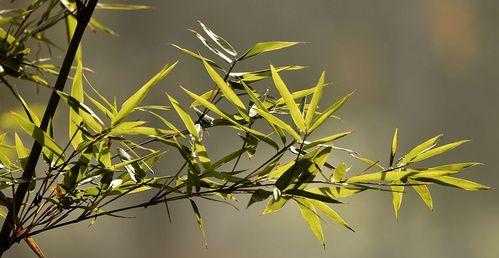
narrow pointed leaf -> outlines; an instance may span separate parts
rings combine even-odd
[[[320,201],[314,200],[309,200],[313,205],[316,208],[325,214],[332,220],[336,222],[354,232],[355,232],[353,228],[348,225],[344,219],[331,208],[331,207],[324,203]]]
[[[230,55],[235,56],[237,55],[237,53],[230,43],[218,35],[213,32],[213,31],[200,21],[198,21],[198,22],[209,37],[219,46]]]
[[[309,200],[303,199],[299,198],[301,199],[295,199],[298,204],[299,207],[302,215],[304,219],[314,234],[323,246],[325,246],[324,237],[321,224],[319,217],[316,212],[315,208]]]
[[[242,57],[238,59],[241,60],[247,59],[253,56],[261,54],[267,52],[281,49],[293,46],[303,42],[285,42],[273,41],[271,42],[263,42],[257,43],[242,56]]]
[[[312,132],[325,122],[330,116],[340,108],[341,108],[346,101],[352,96],[353,92],[344,97],[334,104],[332,105],[328,108],[320,115],[314,121],[308,131],[310,133]]]
[[[158,73],[145,84],[134,94],[125,101],[122,106],[118,113],[112,121],[112,125],[116,125],[118,123],[130,114],[142,101],[151,88],[171,72],[178,62],[176,62],[170,66],[166,66]]]
[[[280,76],[276,70],[274,66],[271,65],[272,76],[274,81],[275,86],[284,100],[285,103],[289,110],[291,116],[294,122],[299,129],[303,132],[307,131],[306,130],[305,122],[299,109],[287,87],[282,80]]]
[[[321,98],[323,90],[325,77],[325,72],[323,72],[315,88],[314,95],[313,95],[308,107],[305,119],[305,121],[307,128],[310,128],[318,104]]]
[[[470,142],[467,140],[462,140],[464,141],[460,141],[448,144],[429,150],[422,153],[416,156],[412,161],[413,162],[418,162],[432,157],[443,153],[453,149],[467,142]]]

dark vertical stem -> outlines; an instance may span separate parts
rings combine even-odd
[[[81,6],[77,14],[77,25],[73,36],[68,47],[67,51],[52,93],[46,108],[40,127],[43,131],[47,130],[48,126],[56,111],[60,98],[56,91],[62,91],[66,83],[73,61],[86,27],[91,18],[98,0],[89,0],[87,6]],[[20,183],[15,193],[13,204],[10,208],[4,223],[0,232],[0,257],[14,243],[13,238],[11,236],[14,232],[19,210],[28,190],[30,180],[35,176],[35,170],[43,147],[40,143],[35,142],[32,147],[30,154],[27,161],[26,167],[22,175],[22,183]]]

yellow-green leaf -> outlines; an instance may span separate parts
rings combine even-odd
[[[418,155],[413,159],[412,158],[412,162],[418,162],[426,159],[443,153],[453,149],[467,142],[469,142],[469,140],[464,140],[460,141],[448,144],[429,150],[422,153]]]
[[[412,149],[409,153],[404,156],[399,164],[400,165],[404,165],[412,161],[419,154],[429,150],[435,146],[441,138],[443,135],[441,134],[427,140],[421,144]]]
[[[40,144],[48,149],[54,154],[64,160],[64,156],[62,150],[52,138],[40,128],[32,123],[21,116],[17,114],[12,112],[17,122],[24,131]]]
[[[203,58],[203,63],[206,69],[212,80],[213,80],[223,93],[226,98],[232,103],[237,106],[238,109],[246,111],[246,107],[245,106],[241,100],[237,95],[229,86],[224,80]]]
[[[299,109],[287,87],[283,81],[273,65],[271,65],[272,76],[276,88],[284,100],[285,103],[289,110],[291,116],[294,122],[299,129],[303,132],[307,131],[306,130],[305,122]]]
[[[314,234],[321,243],[324,247],[325,246],[324,237],[320,220],[315,208],[309,200],[300,198],[295,198],[296,202],[297,202],[300,209],[302,215],[304,219]]]
[[[432,197],[428,188],[426,185],[417,185],[418,183],[417,181],[409,179],[408,182],[409,183],[414,184],[412,187],[418,194],[423,201],[428,207],[431,210],[433,210],[433,204]]]
[[[341,108],[346,101],[352,96],[353,92],[352,92],[341,99],[321,113],[323,114],[318,116],[312,124],[308,131],[310,133],[312,132],[325,122],[330,116],[340,108]]]
[[[393,185],[391,186],[392,196],[392,202],[394,210],[395,217],[398,218],[398,214],[402,203],[403,196],[404,186],[398,185]],[[397,181],[393,181],[394,184],[401,184],[402,182],[398,180]]]
[[[459,188],[470,191],[481,190],[487,190],[491,189],[490,187],[471,181],[459,178],[452,177],[448,176],[440,176],[442,177],[425,178],[429,181],[444,185],[451,186]],[[417,179],[420,180],[420,178]]]
[[[176,62],[169,66],[167,65],[158,73],[145,84],[134,94],[125,101],[122,106],[118,113],[112,121],[112,125],[116,125],[118,123],[131,113],[141,102],[152,87],[166,76],[171,72],[178,62]]]
[[[338,214],[329,206],[321,201],[309,199],[309,200],[313,205],[316,208],[325,214],[332,220],[336,222],[354,232],[355,232],[353,228],[349,226],[343,218]]]
[[[335,183],[341,182],[344,178],[346,174],[347,167],[345,163],[342,163],[336,167],[333,173],[333,182],[337,182]]]
[[[315,88],[314,93],[308,107],[305,119],[305,121],[307,128],[310,128],[317,106],[321,98],[323,90],[325,77],[325,73],[324,71],[321,75],[319,80]]]
[[[239,60],[243,60],[259,54],[267,52],[281,49],[293,46],[303,42],[284,42],[274,41],[272,42],[263,42],[257,43],[240,58],[239,59]]]
[[[397,150],[398,140],[398,128],[396,128],[394,133],[392,143],[390,157],[389,166],[392,167],[395,155]]]
[[[220,69],[222,68],[218,65],[218,64],[211,60],[206,58],[202,57],[199,55],[187,49],[185,49],[177,45],[173,44],[170,44],[174,47],[187,54],[196,59],[201,61],[205,60],[207,62],[212,66],[214,66]]]
[[[197,130],[194,122],[190,116],[180,105],[174,98],[169,95],[168,96],[168,97],[174,108],[181,119],[185,125],[187,129],[192,136],[197,139],[199,138],[199,134]]]

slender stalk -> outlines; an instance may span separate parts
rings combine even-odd
[[[65,85],[78,48],[85,30],[94,10],[98,0],[90,0],[87,5],[78,10],[77,25],[73,36],[71,40],[58,76],[44,114],[40,127],[43,131],[47,130],[48,126],[56,111],[60,98],[56,91],[62,91]],[[22,178],[25,179],[18,187],[14,196],[14,202],[10,208],[4,223],[0,232],[0,256],[13,245],[11,234],[15,231],[19,210],[28,190],[30,181],[35,175],[36,167],[43,147],[41,143],[35,142],[28,158],[25,170],[23,171]]]

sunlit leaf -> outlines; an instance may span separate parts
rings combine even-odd
[[[178,49],[196,59],[202,61],[204,60],[210,64],[210,65],[218,68],[221,69],[221,67],[215,62],[209,59],[202,57],[199,55],[189,50],[183,48],[177,45],[173,44],[170,44],[174,47]]]
[[[429,150],[422,153],[418,155],[413,159],[412,158],[411,162],[418,162],[432,157],[443,153],[453,149],[467,142],[469,142],[469,140],[464,140],[460,141],[448,144]]]
[[[328,118],[332,116],[332,114],[342,107],[345,102],[352,96],[353,92],[344,97],[334,104],[322,112],[322,114],[317,117],[312,124],[308,131],[310,133],[312,132],[325,122]]]
[[[325,73],[323,72],[315,88],[314,94],[309,104],[306,114],[305,121],[307,128],[310,128],[317,106],[322,96],[323,86],[324,88]]]
[[[324,237],[320,220],[315,208],[310,201],[302,198],[295,198],[296,203],[297,202],[303,217],[314,234],[321,243],[324,247],[325,246]]]
[[[237,55],[237,53],[230,43],[218,35],[213,32],[213,31],[200,21],[198,21],[198,22],[209,37],[219,46],[230,55],[235,56]]]
[[[409,153],[404,156],[399,164],[402,165],[406,164],[411,161],[417,156],[422,153],[429,150],[435,146],[441,138],[444,135],[440,134],[426,141],[412,149]]]
[[[285,48],[290,47],[303,42],[284,42],[274,41],[272,42],[263,42],[257,43],[242,56],[242,57],[238,59],[241,60],[247,59],[253,56],[261,54],[267,52],[281,49]]]
[[[36,141],[40,144],[48,149],[54,154],[64,160],[63,154],[62,150],[52,138],[40,128],[32,123],[21,116],[17,114],[12,112],[12,114],[22,129]]]
[[[275,86],[284,100],[285,103],[289,110],[291,116],[294,122],[299,129],[303,132],[307,131],[306,130],[305,122],[299,109],[287,87],[282,80],[280,76],[276,70],[274,66],[271,65],[272,77],[274,81]]]
[[[118,123],[130,114],[142,101],[151,88],[171,72],[178,62],[171,65],[167,65],[158,73],[145,84],[135,93],[124,102],[121,108],[117,114],[112,121],[112,125],[116,125]]]
[[[330,207],[326,204],[320,201],[314,200],[309,200],[315,208],[316,208],[325,214],[332,220],[336,222],[354,232],[353,228],[349,226],[343,218],[339,215]]]

